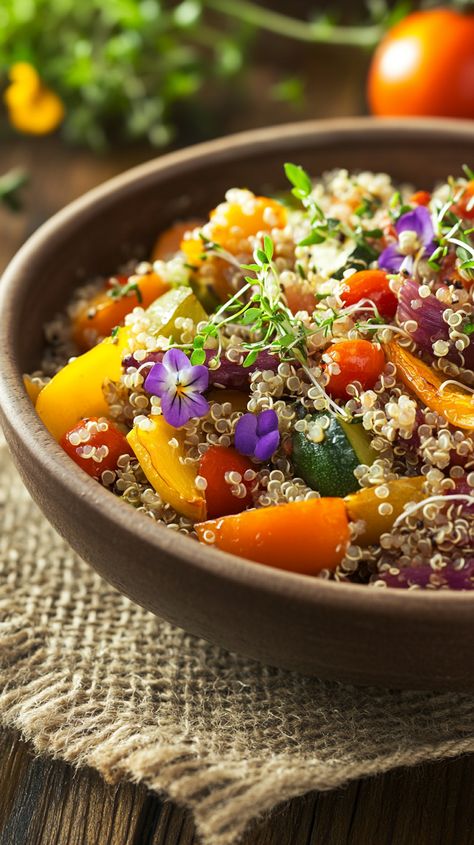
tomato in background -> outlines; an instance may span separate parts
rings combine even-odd
[[[394,26],[382,40],[373,57],[368,80],[368,99],[372,113],[381,116],[417,115],[424,116],[447,116],[463,118],[474,118],[474,14],[463,14],[447,7],[412,13]]]

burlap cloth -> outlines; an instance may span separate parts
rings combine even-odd
[[[44,520],[24,489],[8,457],[5,445],[0,442],[0,721],[18,729],[40,750],[76,764],[94,766],[107,780],[134,779],[191,806],[203,843],[229,845],[240,837],[249,820],[287,798],[313,789],[328,790],[359,776],[385,771],[392,767],[474,750],[474,696],[355,688],[304,677],[257,664],[234,655],[164,623],[121,596],[82,562]]]

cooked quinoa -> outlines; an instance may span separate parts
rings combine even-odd
[[[299,166],[285,166],[293,191],[274,200],[232,187],[207,221],[178,222],[159,238],[150,261],[131,261],[110,279],[96,278],[77,290],[66,311],[45,327],[46,351],[39,370],[25,378],[42,419],[72,457],[113,494],[170,529],[269,564],[267,552],[247,552],[240,526],[254,519],[256,544],[263,543],[254,510],[276,507],[275,527],[306,512],[304,506],[287,511],[284,506],[316,500],[307,512],[317,514],[322,502],[348,524],[326,560],[318,534],[287,538],[287,557],[276,565],[324,578],[386,587],[471,589],[474,585],[474,243],[474,173],[449,178],[430,193],[394,184],[386,173],[331,171],[313,183]],[[68,377],[74,394],[74,372],[100,371],[89,350],[119,355],[115,373],[104,372],[99,400],[75,411],[73,398],[62,429],[53,406]],[[232,543],[219,539],[223,522],[231,527]],[[103,332],[107,314],[121,317]],[[183,480],[174,482],[171,467],[182,470]],[[113,432],[114,446],[100,436]],[[274,510],[266,511],[270,527]]]

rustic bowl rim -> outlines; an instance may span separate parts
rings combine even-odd
[[[363,131],[379,136],[421,134],[427,137],[432,132],[474,140],[474,122],[449,119],[377,119],[361,117],[298,122],[243,132],[160,156],[130,169],[96,187],[66,206],[40,227],[23,245],[6,268],[0,281],[0,314],[8,314],[0,336],[0,407],[29,453],[34,454],[43,472],[54,477],[59,489],[64,485],[76,497],[79,506],[84,496],[95,507],[105,510],[109,519],[145,540],[159,552],[165,551],[170,531],[124,504],[75,466],[45,428],[36,413],[23,386],[22,375],[12,353],[13,330],[11,317],[17,308],[23,291],[30,284],[36,257],[50,253],[66,232],[87,221],[89,213],[98,204],[115,203],[122,194],[139,187],[152,174],[165,170],[172,172],[196,159],[231,158],[231,154],[249,145],[275,150],[281,147],[283,156],[285,144],[297,134],[304,137],[329,133],[345,136]],[[173,532],[173,545],[177,555],[197,570],[211,571],[229,584],[244,583],[257,592],[284,594],[288,598],[304,598],[317,606],[322,603],[327,607],[358,605],[359,609],[402,617],[408,615],[428,620],[454,614],[474,601],[474,596],[468,592],[368,588],[364,585],[339,583],[265,566],[194,542],[183,535]]]

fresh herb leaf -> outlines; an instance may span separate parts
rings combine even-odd
[[[195,348],[191,355],[191,365],[203,365],[206,359],[206,354],[203,348]]]
[[[288,162],[284,164],[285,174],[287,178],[294,187],[296,189],[300,192],[299,198],[308,197],[312,191],[312,182],[310,177],[306,171],[300,166]]]
[[[248,353],[243,362],[243,367],[248,367],[252,366],[255,362],[258,356],[258,350],[253,350]]]
[[[462,169],[466,176],[469,180],[474,180],[474,171],[466,164],[462,164]]]

